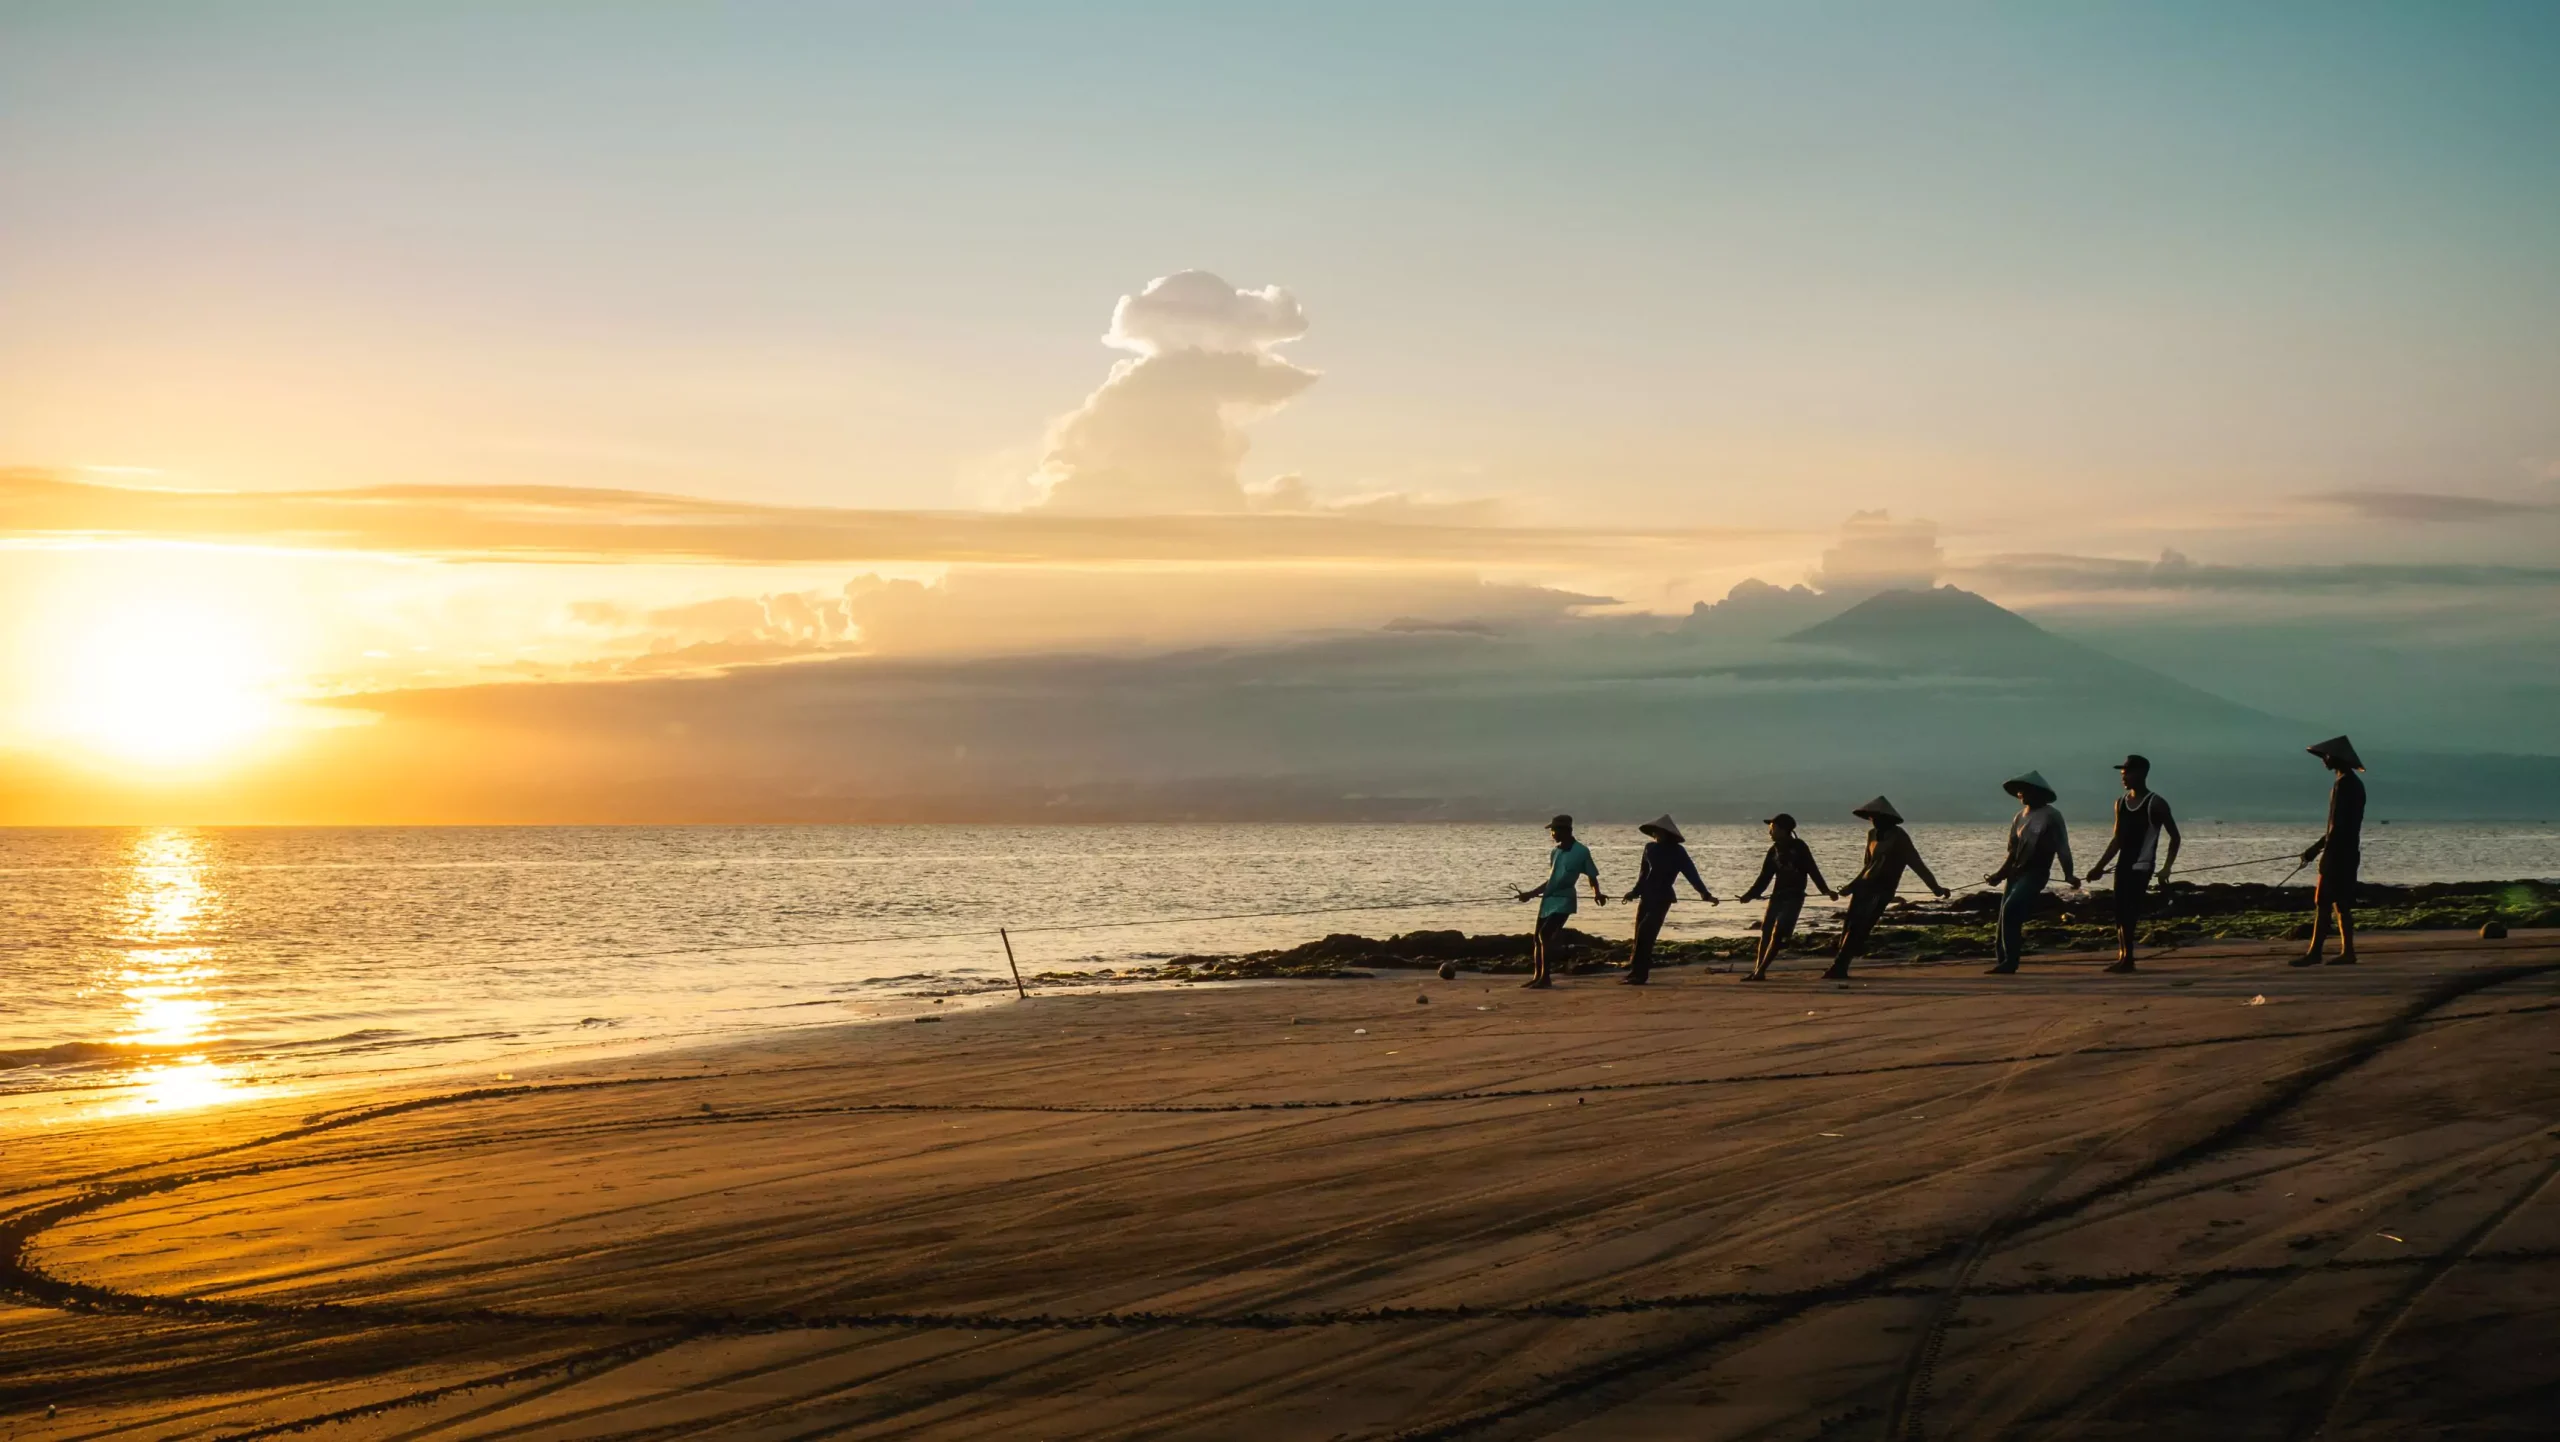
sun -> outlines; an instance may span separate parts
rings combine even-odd
[[[47,674],[33,698],[43,731],[64,742],[110,759],[150,767],[196,766],[234,753],[278,728],[286,710],[270,689],[279,658],[254,623],[213,603],[133,600],[61,628],[49,635]]]

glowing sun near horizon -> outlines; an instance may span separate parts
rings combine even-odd
[[[201,766],[229,758],[280,728],[288,712],[271,687],[282,666],[278,646],[251,619],[200,599],[160,600],[133,598],[52,631],[45,637],[30,709],[38,731],[50,741],[90,753],[100,759],[157,769]]]

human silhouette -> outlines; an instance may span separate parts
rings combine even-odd
[[[2352,910],[2360,861],[2361,831],[2366,808],[2366,788],[2360,774],[2365,768],[2349,739],[2344,734],[2305,748],[2323,761],[2334,774],[2325,833],[2301,854],[2303,864],[2318,863],[2313,909],[2313,931],[2307,951],[2289,964],[2296,966],[2318,966],[2333,911],[2340,941],[2340,954],[2326,964],[2351,965],[2356,963]]]
[[[1740,900],[1746,903],[1757,900],[1766,889],[1770,899],[1764,915],[1754,968],[1742,980],[1755,982],[1764,980],[1779,949],[1792,934],[1803,905],[1805,887],[1808,880],[1828,898],[1836,895],[1826,882],[1812,853],[1797,833],[1797,822],[1791,814],[1782,812],[1765,820],[1772,841],[1757,879]]]
[[[2012,974],[2017,970],[2023,951],[2023,929],[2026,919],[2049,885],[2054,862],[2059,859],[2067,885],[2077,890],[2080,884],[2070,851],[2066,825],[2054,804],[2058,796],[2038,771],[2031,770],[2003,784],[2003,789],[2021,801],[2021,809],[2011,824],[2005,863],[1984,878],[1987,883],[2003,887],[1998,919],[1995,964],[1986,974]]]
[[[1634,937],[1625,984],[1644,985],[1648,980],[1654,947],[1674,898],[1674,882],[1685,877],[1701,899],[1715,905],[1718,900],[1703,882],[1685,846],[1685,839],[1671,816],[1667,813],[1637,828],[1651,839],[1643,851],[1637,882],[1621,899],[1638,903]]]
[[[2086,878],[2094,883],[2104,877],[2111,862],[2119,862],[2114,895],[2119,944],[2118,960],[2105,971],[2121,974],[2134,972],[2136,935],[2150,886],[2167,883],[2183,839],[2167,801],[2148,787],[2150,761],[2139,754],[2130,754],[2117,768],[2125,792],[2114,804],[2112,837]],[[2165,857],[2159,853],[2159,841],[2165,833],[2168,843]]]
[[[1587,847],[1574,838],[1572,817],[1560,814],[1551,819],[1548,830],[1553,842],[1550,876],[1541,886],[1520,890],[1517,900],[1540,899],[1541,905],[1533,937],[1533,973],[1525,988],[1543,989],[1551,986],[1554,973],[1563,969],[1565,944],[1562,933],[1577,908],[1575,885],[1577,878],[1588,877],[1595,905],[1606,905],[1596,866]]]
[[[1850,814],[1871,822],[1862,871],[1841,890],[1850,900],[1844,918],[1842,934],[1832,962],[1825,975],[1828,979],[1846,979],[1851,961],[1862,954],[1872,930],[1898,890],[1906,868],[1914,872],[1941,900],[1951,893],[1936,881],[1902,824],[1904,820],[1888,799],[1880,795]]]

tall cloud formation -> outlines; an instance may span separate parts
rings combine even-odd
[[[1079,408],[1053,424],[1044,461],[1033,479],[1049,509],[1102,514],[1236,512],[1249,505],[1237,472],[1248,446],[1241,427],[1304,392],[1319,376],[1276,355],[1271,348],[1304,335],[1306,319],[1295,297],[1277,285],[1246,291],[1207,271],[1190,270],[1155,279],[1139,294],[1120,299],[1104,343],[1136,354],[1116,364],[1107,379]]]
[[[1926,590],[1933,586],[1944,563],[1936,522],[1923,519],[1897,523],[1886,511],[1856,512],[1844,523],[1837,543],[1823,553],[1819,571],[1810,579],[1827,594],[1857,596],[1892,589]]]

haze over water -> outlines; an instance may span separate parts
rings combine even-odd
[[[487,1076],[537,1059],[653,1047],[871,1017],[894,998],[1006,986],[996,926],[1012,927],[1023,972],[1103,972],[1176,955],[1280,948],[1337,931],[1520,930],[1528,909],[1496,898],[1542,875],[1544,843],[1534,827],[1494,825],[1165,825],[1066,827],[208,829],[0,831],[0,917],[9,938],[10,987],[0,1002],[0,1128],[174,1110],[362,1077],[427,1070]],[[2560,876],[2560,830],[2547,825],[2397,825],[2369,832],[2367,878],[2395,882]],[[2289,854],[2312,827],[2190,821],[2184,867]],[[1717,894],[1732,899],[1749,885],[1764,843],[1756,827],[1695,827],[1690,845]],[[1940,879],[1958,887],[1996,863],[1997,825],[1913,826]],[[1587,829],[1611,896],[1631,885],[1640,838],[1624,824]],[[1759,908],[1684,901],[1672,914],[1671,935],[1739,934]],[[1855,873],[1860,827],[1811,825],[1805,831],[1835,884]],[[1623,939],[1632,910],[1585,904],[1578,925]],[[2198,880],[2278,880],[2289,862],[2200,873]],[[1184,921],[1230,913],[1376,907],[1311,915]],[[2076,835],[2084,869],[2104,839],[2085,819]]]

